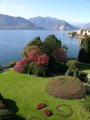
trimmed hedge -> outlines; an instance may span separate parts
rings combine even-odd
[[[61,98],[64,99],[77,99],[81,98],[85,95],[86,91],[86,89],[84,85],[82,83],[78,78],[76,78],[69,76],[60,76],[62,77],[54,78],[54,79],[49,81],[46,86],[46,91],[51,95],[55,97]]]
[[[60,117],[68,118],[68,117],[72,116],[73,112],[73,111],[72,107],[68,105],[63,104],[58,106],[57,106],[56,110],[57,110],[59,116],[60,114]]]

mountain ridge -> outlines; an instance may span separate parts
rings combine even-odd
[[[8,15],[0,14],[0,29],[31,29],[29,30],[36,29],[34,30],[38,29],[42,29],[53,30],[75,30],[76,28],[75,26],[71,25],[67,22],[64,20],[59,19],[50,17],[42,17],[40,16],[28,19],[22,18],[24,17],[18,17],[20,16],[16,17]]]
[[[45,17],[37,16],[39,17],[30,18],[29,21],[30,21],[36,25],[36,26],[46,28],[44,29],[55,30],[73,30],[77,28],[71,25],[67,22],[64,20],[59,19],[50,17]]]

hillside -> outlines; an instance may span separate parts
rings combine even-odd
[[[28,20],[30,21],[36,25],[38,27],[42,27],[46,29],[53,30],[73,30],[77,28],[71,25],[67,22],[63,20],[58,19],[49,17],[39,17],[41,16],[37,17],[31,18]]]

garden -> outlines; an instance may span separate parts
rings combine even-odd
[[[54,35],[48,35],[44,41],[41,40],[40,37],[37,37],[33,40],[27,44],[22,53],[22,59],[17,62],[13,62],[11,63],[7,66],[0,66],[0,72],[1,70],[0,77],[0,120],[60,120],[89,120],[90,118],[90,92],[86,90],[85,82],[87,73],[84,70],[81,63],[76,60],[68,60],[67,57],[67,51],[66,47],[62,45],[61,41],[57,39]]]

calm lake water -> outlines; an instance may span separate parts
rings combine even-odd
[[[29,41],[33,39],[34,37],[39,36],[40,36],[43,41],[45,37],[51,34],[57,35],[55,36],[59,39],[61,39],[62,43],[63,44],[67,46],[68,48],[68,56],[71,57],[77,57],[79,52],[80,46],[79,42],[75,37],[73,38],[67,36],[67,32],[65,31],[55,31],[39,30],[0,30],[0,63],[1,65],[5,65],[9,63],[11,61],[16,61],[20,59],[22,55],[22,51],[23,49]]]

